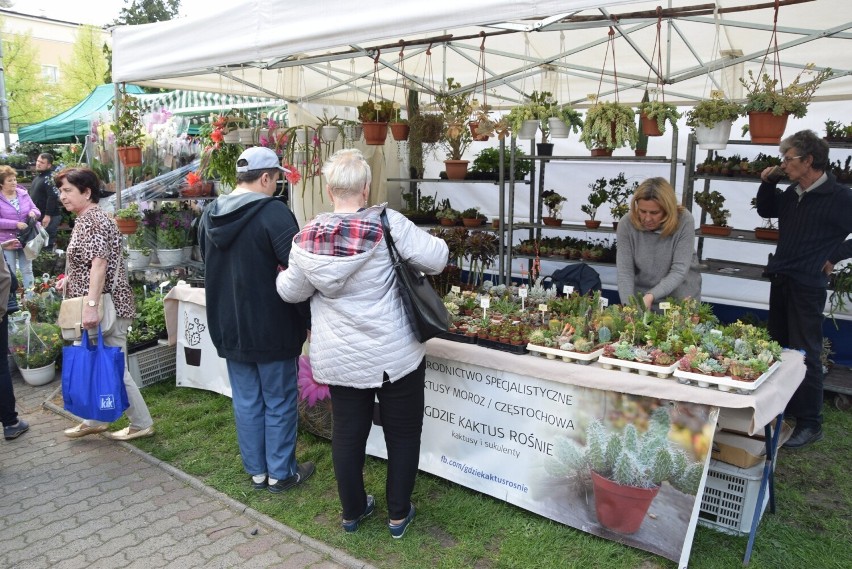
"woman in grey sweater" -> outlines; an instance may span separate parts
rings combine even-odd
[[[617,232],[617,267],[619,295],[622,303],[626,303],[630,297],[641,292],[646,308],[656,308],[660,300],[670,297],[680,299],[689,297],[700,298],[701,280],[694,244],[694,220],[691,212],[678,205],[673,187],[662,177],[648,178],[640,184],[631,201],[630,212],[619,221]]]

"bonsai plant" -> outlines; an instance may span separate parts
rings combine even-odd
[[[730,215],[730,211],[724,208],[725,197],[720,192],[707,190],[695,194],[694,200],[712,220],[712,226],[705,224],[701,224],[701,231],[706,234],[727,235],[731,234],[731,228],[727,226],[727,221]]]
[[[724,99],[722,91],[715,91],[710,99],[701,101],[686,114],[686,125],[694,130],[696,139],[700,149],[722,149],[726,148],[732,122],[744,113],[744,108],[742,104]]]
[[[552,225],[557,226],[562,224],[561,213],[562,203],[566,201],[566,198],[555,191],[556,190],[545,190],[541,195],[542,202],[547,208],[547,216],[543,217],[542,221],[547,225]]]
[[[470,130],[466,123],[472,112],[472,107],[470,103],[470,93],[459,91],[461,85],[452,78],[447,77],[447,91],[442,91],[435,96],[436,103],[444,118],[444,125],[441,140],[442,144],[447,152],[445,166],[448,179],[464,179],[469,161],[461,159],[472,141]]]
[[[587,111],[580,138],[591,151],[593,156],[611,155],[613,150],[626,145],[635,148],[638,137],[638,133],[635,121],[635,115],[631,107],[615,102],[598,102]]]
[[[581,211],[589,215],[590,219],[585,221],[586,227],[594,229],[600,226],[601,221],[595,219],[598,208],[606,202],[609,196],[606,189],[607,181],[605,178],[601,178],[589,185],[591,191],[587,198],[588,203],[581,206]]]
[[[642,125],[644,133],[649,136],[660,136],[665,133],[666,127],[665,125],[668,121],[675,129],[677,120],[682,116],[674,105],[659,101],[648,101],[639,103],[638,111],[642,120]]]
[[[142,118],[142,108],[140,100],[126,93],[122,93],[118,101],[119,111],[116,120],[109,126],[114,136],[115,143],[118,148],[119,156],[125,167],[134,167],[142,164],[142,158],[140,144],[145,137]],[[115,106],[116,100],[109,105],[110,110]]]
[[[755,237],[759,239],[777,241],[779,237],[779,232],[773,219],[774,218],[763,218],[763,226],[759,228],[755,228]],[[751,208],[756,210],[756,197],[752,197],[750,201]]]
[[[628,203],[638,185],[637,181],[631,186],[628,185],[624,172],[620,172],[615,178],[609,180],[609,189],[607,193],[607,200],[611,205],[610,210],[613,220],[613,226],[616,227],[620,219],[629,212],[629,207]]]
[[[790,84],[780,90],[776,90],[780,80],[770,78],[769,73],[763,73],[757,78],[750,69],[747,78],[741,78],[740,81],[747,91],[744,110],[749,115],[749,124],[743,127],[744,133],[749,131],[752,142],[763,144],[778,144],[786,127],[787,118],[790,114],[797,118],[805,117],[807,107],[819,85],[833,74],[829,67],[818,72],[810,81],[802,83],[802,79],[813,74],[814,64],[808,64],[795,78]]]
[[[630,534],[638,531],[652,502],[664,481],[668,481],[674,488],[686,494],[696,495],[703,471],[703,463],[692,459],[668,438],[671,422],[668,410],[662,406],[651,413],[647,430],[641,433],[630,423],[620,432],[611,432],[597,419],[587,428],[587,445],[583,449],[566,437],[557,441],[553,460],[546,463],[546,470],[550,475],[561,478],[576,473],[582,476],[591,475],[594,491],[596,514],[601,525],[619,533]]]
[[[137,202],[131,202],[128,206],[120,209],[115,212],[114,218],[120,232],[126,235],[132,235],[137,231],[139,224],[142,220],[142,216]]]

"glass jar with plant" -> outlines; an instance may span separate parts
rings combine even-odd
[[[734,120],[743,115],[744,109],[742,104],[725,99],[722,91],[714,91],[710,99],[701,101],[688,111],[686,117],[686,125],[694,130],[696,139],[701,149],[722,149],[726,148],[730,133],[731,126]]]
[[[567,199],[553,189],[542,191],[541,198],[543,203],[547,209],[547,215],[542,218],[543,224],[557,226],[562,224],[562,217],[561,213],[562,205]]]
[[[677,120],[682,116],[674,105],[660,101],[647,101],[639,103],[638,111],[642,120],[642,124],[643,132],[649,136],[660,136],[665,133],[667,121],[676,129]]]
[[[615,102],[598,102],[588,110],[583,125],[580,139],[592,152],[592,156],[606,156],[611,155],[613,150],[627,145],[635,149],[638,138],[638,132],[635,120],[635,113],[631,107]]]
[[[118,113],[115,121],[109,126],[114,136],[114,141],[118,149],[120,158],[125,167],[133,167],[141,165],[142,161],[140,145],[144,138],[145,134],[142,116],[143,109],[139,99],[123,92],[117,101],[113,101],[108,107],[111,111],[118,103]]]
[[[765,72],[756,77],[751,69],[746,78],[739,78],[747,92],[744,110],[749,116],[749,124],[743,127],[743,133],[749,132],[752,142],[760,144],[778,144],[786,127],[787,118],[790,114],[797,118],[805,117],[807,107],[820,84],[832,75],[832,70],[827,68],[815,73],[813,63],[806,65],[793,81],[783,88],[776,90],[780,82],[779,78],[770,78],[769,74]],[[802,81],[813,76],[809,81]]]
[[[586,199],[588,203],[581,205],[581,210],[591,218],[585,221],[586,227],[594,229],[600,227],[601,221],[596,219],[596,215],[599,207],[607,201],[609,195],[606,189],[607,181],[605,178],[600,178],[588,186],[592,190]]]
[[[730,211],[724,208],[725,199],[724,195],[717,191],[704,190],[706,191],[696,193],[693,200],[700,206],[704,212],[711,217],[712,225],[701,224],[701,232],[706,234],[727,235],[731,234],[731,228],[727,226],[727,222],[730,215]]]

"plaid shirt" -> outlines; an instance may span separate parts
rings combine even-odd
[[[347,257],[364,253],[374,248],[382,240],[383,232],[381,225],[374,220],[346,217],[330,214],[325,214],[317,218],[315,222],[304,228],[300,232],[294,239],[294,243],[305,251],[318,255],[338,257]]]

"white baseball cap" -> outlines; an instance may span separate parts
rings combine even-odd
[[[280,160],[274,151],[268,147],[258,146],[248,148],[242,152],[237,161],[236,171],[240,173],[257,170],[276,168],[285,173],[289,173],[289,171],[281,166]]]

